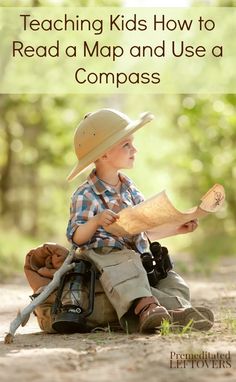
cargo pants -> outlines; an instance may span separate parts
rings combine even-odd
[[[151,296],[155,296],[161,304],[168,310],[190,307],[190,299],[189,288],[183,279],[175,271],[170,271],[165,279],[160,280],[155,287],[150,287],[145,269],[144,269],[139,255],[134,251],[129,249],[117,250],[110,247],[105,247],[101,248],[91,249],[80,253],[78,257],[91,261],[101,275],[98,281],[96,279],[94,308],[92,313],[87,319],[87,326],[91,328],[110,325],[111,327],[118,324],[125,330],[130,333],[138,331],[138,318],[134,313],[134,301],[142,297]],[[37,307],[35,311],[40,328],[47,332],[55,332],[52,328],[51,306],[55,298],[55,291],[44,303]]]
[[[107,298],[114,310],[121,326],[131,332],[136,331],[138,327],[138,317],[134,315],[133,302],[141,297],[154,296],[158,299],[159,303],[169,310],[177,309],[182,307],[186,308],[191,306],[189,288],[183,279],[174,271],[169,272],[167,278],[160,280],[155,287],[150,287],[145,269],[144,269],[139,255],[134,251],[129,249],[115,250],[109,247],[104,247],[100,249],[91,249],[84,252],[79,256],[92,262],[101,274],[99,280]],[[102,307],[99,310],[105,322],[107,318],[103,314]],[[92,318],[93,313],[88,319]],[[96,307],[93,312],[96,313]]]

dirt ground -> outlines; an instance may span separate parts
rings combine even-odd
[[[16,381],[75,382],[109,381],[162,382],[166,381],[170,378],[176,382],[189,381],[203,381],[236,382],[236,259],[223,261],[213,274],[208,277],[188,275],[184,277],[189,283],[192,295],[192,301],[194,305],[208,305],[215,313],[215,326],[207,333],[202,332],[185,334],[151,335],[130,335],[120,332],[98,332],[86,334],[54,335],[48,335],[40,332],[33,314],[26,326],[18,329],[13,344],[6,345],[2,342],[8,329],[10,321],[14,319],[17,310],[27,305],[29,301],[28,296],[31,292],[24,279],[20,277],[9,283],[0,284],[0,310],[1,314],[0,345],[0,382]],[[185,356],[195,359],[183,362]]]

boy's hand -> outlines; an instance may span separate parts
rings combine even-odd
[[[108,209],[105,210],[98,214],[96,216],[98,226],[102,226],[104,229],[109,225],[113,223],[118,219],[119,219],[119,215]]]
[[[183,234],[192,232],[196,230],[198,226],[198,220],[196,219],[194,220],[192,220],[184,224],[177,229],[177,234]]]

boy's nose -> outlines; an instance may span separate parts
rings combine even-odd
[[[136,153],[137,151],[136,147],[132,145],[131,149],[133,153]]]

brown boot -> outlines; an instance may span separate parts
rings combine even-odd
[[[213,313],[210,309],[206,307],[201,306],[199,307],[192,307],[184,308],[177,310],[172,310],[168,311],[171,317],[173,325],[183,327],[187,325],[190,321],[192,321],[191,328],[197,330],[202,331],[206,331],[210,329],[213,325],[214,323],[214,317]]]
[[[159,327],[164,319],[169,321],[172,319],[171,318],[167,310],[162,306],[161,306],[156,298],[152,296],[148,297],[144,297],[139,300],[136,306],[134,311],[136,315],[139,315],[139,329],[140,333],[154,331],[155,328]]]

